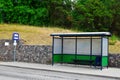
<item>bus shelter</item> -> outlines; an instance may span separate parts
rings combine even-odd
[[[109,43],[109,39],[108,37],[112,35],[108,32],[82,32],[80,33],[53,33],[51,34],[52,38],[52,66],[55,63],[66,63],[81,64],[97,66],[100,66],[101,70],[104,67],[108,67],[108,58],[109,48],[108,50],[109,46],[108,47]]]

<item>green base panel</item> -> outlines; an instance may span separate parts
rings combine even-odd
[[[97,56],[93,55],[90,57],[90,55],[82,55],[68,54],[54,54],[53,57],[53,62],[56,63],[74,63],[74,61],[75,59],[80,60],[91,60],[95,61],[95,60]],[[102,56],[102,64],[103,68],[104,66],[108,66],[108,56]],[[95,65],[95,62],[91,63],[94,65]],[[89,63],[85,63],[83,64],[88,64],[89,66]]]

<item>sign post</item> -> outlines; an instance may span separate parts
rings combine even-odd
[[[12,39],[13,41],[14,49],[13,53],[14,63],[16,60],[16,49],[17,43],[19,40],[19,33],[15,33],[17,32],[13,33]]]

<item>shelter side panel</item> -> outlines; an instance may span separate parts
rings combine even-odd
[[[77,54],[79,54],[90,55],[90,39],[77,39]]]
[[[61,38],[55,38],[54,41],[54,54],[61,54],[61,45],[62,41],[61,43]]]
[[[75,54],[75,39],[65,38],[63,40],[63,53],[68,54]]]
[[[103,39],[103,48],[102,46],[103,50],[103,56],[108,56],[108,40],[105,36]]]
[[[101,54],[101,39],[92,39],[92,55],[96,55],[100,56]]]

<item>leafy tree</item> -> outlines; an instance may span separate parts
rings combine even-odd
[[[120,0],[113,0],[111,7],[112,12],[112,16],[113,16],[111,25],[110,30],[111,32],[119,36],[120,36]]]
[[[0,0],[0,23],[17,23],[22,24],[33,25],[44,26],[42,25],[49,26],[63,26],[64,28],[80,30],[87,31],[109,31],[115,34],[120,36],[120,32],[119,34],[120,28],[120,6],[120,0]]]
[[[77,25],[77,29],[83,29],[85,31],[108,31],[109,29],[109,25],[107,24],[111,21],[108,20],[110,20],[112,16],[109,10],[107,10],[106,6],[104,4],[101,0],[78,0],[76,4],[75,5],[73,12],[73,15],[75,23],[74,23],[76,27]]]
[[[47,1],[37,0],[1,0],[0,3],[1,3],[0,6],[2,10],[1,13],[2,15],[0,16],[2,16],[0,20],[6,23],[16,23],[23,24],[38,25],[47,25],[48,23],[48,14]]]
[[[70,20],[68,20],[69,15],[70,17],[71,7],[71,0],[50,0],[49,3],[50,7],[49,8],[49,14],[50,20],[50,24],[56,26],[56,25],[59,26],[67,26],[68,27],[70,23]]]

